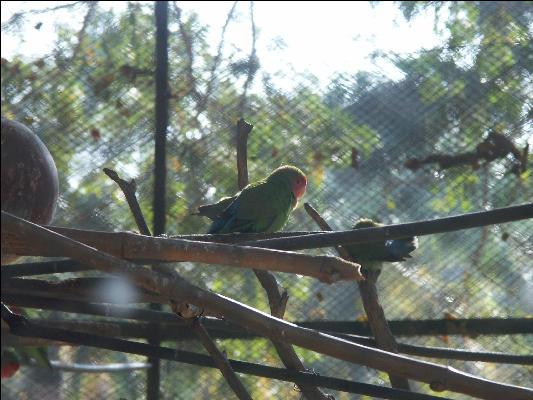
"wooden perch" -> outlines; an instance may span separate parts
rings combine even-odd
[[[345,280],[357,280],[362,279],[358,264],[345,261],[338,257],[326,256],[313,256],[299,253],[205,242],[196,242],[187,240],[145,236],[124,232],[113,234],[95,235],[88,241],[86,237],[82,242],[101,251],[126,259],[146,259],[170,262],[182,261],[199,262],[215,264],[299,274],[314,277],[324,282],[329,283]],[[52,246],[45,242],[37,242],[25,240],[23,235],[19,235],[17,231],[2,230],[2,252],[23,255],[60,256],[65,255],[62,249]]]
[[[391,332],[382,307],[379,301],[378,293],[376,283],[380,270],[375,271],[365,271],[365,280],[359,281],[358,284],[364,308],[367,315],[370,326],[379,348],[395,353],[399,353],[396,341]],[[327,222],[309,203],[305,203],[304,206],[306,211],[323,231],[331,231],[332,229]],[[410,390],[410,386],[408,380],[403,377],[389,374],[391,385],[394,388],[406,390]],[[349,253],[343,246],[337,246],[336,249],[340,256],[346,260],[351,260]]]
[[[415,360],[410,358],[352,343],[275,318],[231,299],[197,287],[182,279],[167,276],[112,256],[48,230],[40,226],[3,212],[1,213],[2,236],[16,233],[21,240],[37,243],[43,242],[64,252],[63,256],[70,257],[104,272],[120,276],[134,283],[177,302],[188,302],[204,309],[210,309],[230,320],[252,331],[266,335],[273,340],[286,342],[346,361],[359,364],[411,379],[428,383],[434,391],[450,390],[481,398],[492,399],[512,398],[517,400],[530,399],[533,395],[533,389],[498,383],[475,377],[452,368]],[[4,307],[1,315],[4,319]]]
[[[207,355],[186,351],[108,337],[56,328],[37,324],[19,315],[20,318],[12,318],[11,323],[12,329],[19,335],[28,337],[39,335],[48,338],[58,338],[75,345],[82,345],[147,356],[154,359],[164,359],[204,367],[215,367],[214,361]],[[381,398],[403,400],[452,400],[447,398],[417,393],[409,393],[409,397],[405,396],[405,392],[376,385],[362,383],[325,376],[317,375],[311,372],[304,372],[294,371],[241,361],[233,360],[228,360],[232,368],[238,372],[271,379],[276,379],[284,381],[297,383],[300,387],[306,385],[314,385],[346,392],[356,393]],[[2,305],[2,311],[4,316],[4,309]]]
[[[525,204],[506,207],[486,211],[470,213],[431,220],[384,226],[375,228],[363,228],[354,230],[331,232],[305,233],[300,236],[293,236],[289,238],[279,238],[239,243],[244,245],[287,250],[295,250],[328,247],[357,243],[361,243],[395,239],[413,236],[420,236],[453,231],[533,218],[533,203],[525,203]]]
[[[266,248],[289,250],[296,250],[336,246],[355,243],[362,243],[396,239],[409,236],[419,236],[449,232],[533,218],[533,202],[524,204],[506,207],[496,209],[422,221],[391,225],[373,228],[364,228],[355,230],[328,232],[288,232],[264,233],[202,234],[174,236],[170,239],[183,239],[192,241],[211,242],[231,244],[237,243],[243,245]],[[46,226],[45,228],[78,241],[82,242],[112,254],[120,254],[122,243],[121,235],[128,235],[122,232],[108,232]],[[27,252],[32,249],[22,243],[17,243],[16,234],[10,239],[10,245]],[[48,256],[54,253],[51,249],[43,250],[42,256]]]

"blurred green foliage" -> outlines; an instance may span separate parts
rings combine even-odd
[[[320,90],[314,77],[295,75],[296,89],[284,89],[254,61],[254,86],[243,103],[242,96],[247,67],[236,51],[217,59],[216,46],[206,41],[207,26],[202,26],[196,15],[182,16],[174,6],[170,7],[169,63],[170,117],[168,132],[167,233],[176,234],[204,232],[209,222],[191,215],[198,206],[237,192],[234,130],[237,119],[243,117],[255,126],[249,138],[248,151],[250,181],[258,180],[283,163],[297,165],[309,175],[309,186],[304,201],[310,202],[336,230],[348,229],[360,216],[386,223],[407,222],[522,203],[533,199],[530,157],[522,174],[511,173],[512,155],[484,164],[443,168],[431,163],[413,172],[404,166],[406,160],[436,154],[454,155],[475,149],[492,131],[505,135],[521,152],[532,138],[533,2],[397,2],[408,21],[423,9],[434,9],[436,17],[445,16],[442,45],[406,57],[395,54],[376,55],[390,60],[404,75],[396,82],[374,73],[354,70],[352,76],[335,76],[326,92]],[[23,122],[42,138],[54,157],[60,177],[60,200],[55,225],[113,231],[137,229],[119,188],[102,173],[103,166],[113,168],[124,178],[136,178],[139,200],[149,226],[152,219],[154,100],[154,23],[152,6],[129,2],[126,11],[117,14],[86,3],[87,10],[94,7],[83,34],[64,27],[59,29],[54,52],[37,60],[20,55],[2,61],[2,116]],[[533,305],[526,295],[532,289],[533,241],[531,220],[422,238],[412,261],[388,267],[380,278],[379,287],[385,312],[389,319],[441,318],[446,311],[458,317],[521,316],[533,314]],[[352,282],[328,286],[305,277],[277,275],[290,294],[286,317],[290,320],[326,319],[346,320],[359,318],[363,312],[356,287]],[[179,264],[180,272],[193,282],[268,312],[266,296],[251,271],[215,266]],[[162,390],[164,398],[227,398],[231,394],[217,371],[163,362]],[[128,376],[63,374],[74,385],[64,392],[69,399],[88,399],[102,382],[120,398],[143,398],[143,371]],[[411,343],[530,354],[533,347],[532,337],[464,338],[410,337]],[[308,366],[323,374],[382,384],[383,374],[299,350]],[[515,384],[533,381],[533,370],[524,367],[450,362],[453,366],[484,377]],[[221,343],[230,357],[279,366],[272,344],[265,340],[243,341],[234,340]],[[244,381],[254,398],[299,398],[289,384],[246,377]],[[136,357],[83,348],[59,350],[62,360],[98,362],[136,360]],[[301,206],[293,214],[285,230],[316,230]],[[202,351],[196,343],[177,343],[180,348]],[[355,398],[339,392],[338,399]],[[18,17],[9,29],[17,29]]]

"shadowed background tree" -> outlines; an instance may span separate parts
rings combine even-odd
[[[167,165],[167,234],[204,233],[210,221],[190,215],[200,206],[238,192],[235,156],[235,122],[242,117],[255,126],[248,140],[249,181],[257,181],[282,164],[296,165],[306,173],[309,182],[303,200],[311,203],[336,230],[348,230],[359,217],[387,224],[413,221],[524,203],[532,200],[531,159],[527,157],[533,133],[533,83],[533,2],[397,2],[407,21],[413,19],[424,9],[432,9],[444,24],[441,45],[406,56],[376,51],[375,60],[389,60],[403,73],[402,79],[392,80],[385,74],[358,70],[333,77],[327,87],[311,74],[278,73],[298,83],[288,89],[261,68],[261,55],[252,50],[237,51],[239,44],[227,43],[223,35],[218,43],[207,42],[208,27],[201,24],[198,15],[181,11],[178,3],[169,3],[169,117]],[[138,197],[147,221],[152,221],[153,174],[154,58],[155,37],[153,4],[131,2],[123,11],[109,11],[90,1],[71,5],[71,12],[83,16],[82,29],[75,31],[59,21],[54,51],[36,59],[20,54],[2,58],[2,117],[23,122],[39,136],[53,155],[59,175],[60,196],[54,225],[108,231],[137,229],[118,187],[101,172],[107,166],[136,179]],[[533,288],[533,240],[531,220],[423,237],[410,260],[385,266],[377,287],[388,320],[441,318],[522,317],[533,314],[533,303],[528,295]],[[353,281],[329,286],[310,278],[275,274],[290,296],[285,316],[286,320],[365,320],[359,292]],[[64,398],[144,398],[144,369],[124,374],[80,374],[56,371],[53,380]],[[252,271],[182,263],[179,272],[195,283],[268,312],[268,302]],[[225,398],[232,395],[218,371],[162,361],[161,398]],[[533,335],[483,336],[470,331],[464,335],[425,335],[396,338],[405,343],[485,351],[531,354]],[[386,374],[298,349],[306,366],[320,374],[377,384],[387,381]],[[523,366],[449,360],[448,365],[485,378],[520,385],[533,381],[533,369]],[[145,361],[140,357],[81,346],[49,349],[51,359],[83,363]],[[219,341],[231,358],[280,365],[272,345],[267,339]],[[243,381],[254,398],[299,398],[288,383],[244,376]],[[24,367],[11,379],[2,381],[2,395],[12,398],[22,390],[30,395],[35,382],[44,382],[44,371]],[[39,34],[37,26],[26,31],[24,20],[35,15],[23,9],[1,28],[30,38]],[[300,205],[291,215],[285,230],[317,230]],[[69,314],[28,309],[29,316],[70,318]],[[178,347],[199,352],[203,347],[194,341],[180,341]],[[236,6],[228,10],[227,26],[236,23]],[[505,146],[489,146],[502,135]],[[354,398],[345,393],[335,392],[336,399]],[[465,163],[459,155],[471,152]],[[415,383],[413,390],[429,390]]]

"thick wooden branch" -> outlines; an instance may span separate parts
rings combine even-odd
[[[420,168],[425,164],[438,163],[441,170],[463,165],[471,165],[473,170],[479,169],[482,162],[485,165],[497,159],[504,159],[510,155],[514,156],[513,163],[510,171],[518,175],[526,171],[528,148],[528,144],[522,153],[509,138],[502,134],[493,131],[489,133],[488,137],[476,146],[476,150],[467,152],[454,154],[432,154],[421,160],[414,158],[407,160],[404,164],[405,167],[412,170],[416,170]]]
[[[525,204],[466,214],[424,221],[345,231],[327,232],[293,232],[230,234],[221,234],[213,235],[205,234],[185,235],[175,236],[171,238],[176,240],[183,239],[191,241],[212,242],[232,244],[236,243],[249,246],[288,250],[298,250],[311,248],[332,247],[349,244],[382,241],[411,236],[419,236],[442,233],[516,221],[533,218],[533,202]],[[45,228],[113,254],[120,254],[119,249],[127,243],[121,241],[131,233],[119,232],[106,232],[47,226]],[[10,245],[17,248],[16,237],[12,237]],[[23,246],[24,251],[30,251]],[[43,257],[50,254],[43,253]]]
[[[91,268],[73,260],[66,259],[64,260],[46,261],[42,262],[24,263],[7,265],[3,265],[1,269],[1,280],[15,277],[48,274],[53,274],[70,272],[86,271],[92,269]]]
[[[530,399],[533,395],[533,389],[498,383],[479,378],[462,372],[455,369],[413,359],[351,343],[316,331],[302,328],[253,309],[234,300],[197,287],[182,279],[172,279],[155,272],[96,250],[95,249],[52,232],[40,226],[2,212],[2,232],[18,232],[22,238],[46,242],[50,245],[63,249],[67,256],[105,272],[120,276],[134,283],[177,302],[189,302],[201,308],[211,309],[228,319],[243,326],[248,329],[265,335],[273,340],[286,342],[346,361],[363,365],[430,384],[431,389],[439,391],[449,390],[481,398],[490,399],[512,398],[517,400]],[[1,315],[4,319],[4,310],[3,306]],[[55,339],[63,340],[56,335]]]
[[[7,347],[13,346],[20,347],[36,347],[57,346],[61,346],[70,345],[70,343],[49,339],[30,337],[19,336],[9,333],[9,329],[6,324],[5,328],[2,320],[1,339],[2,347],[6,346]]]
[[[204,367],[216,367],[213,360],[208,356],[201,354],[147,344],[100,336],[93,334],[72,331],[40,325],[26,319],[17,318],[11,321],[11,329],[19,334],[28,337],[38,335],[49,338],[58,338],[74,345],[89,345],[93,347],[142,355],[152,358],[158,358],[181,362]],[[308,372],[300,372],[265,366],[252,363],[234,360],[229,360],[231,367],[238,372],[296,383],[302,385],[317,385],[333,389],[387,399],[424,400],[450,400],[445,398],[416,393],[408,393],[375,385],[360,383],[341,379],[318,375]],[[2,305],[2,314],[4,319],[4,309]]]
[[[94,241],[85,241],[86,244],[105,252],[125,259],[146,259],[170,262],[184,261],[233,266],[244,268],[251,268],[298,274],[314,277],[324,282],[329,283],[345,280],[354,280],[362,278],[358,264],[345,261],[338,257],[324,256],[314,256],[291,252],[204,242],[197,242],[157,237],[151,237],[123,232],[117,234],[112,242],[101,236],[93,237]],[[2,252],[23,255],[64,256],[64,249],[51,246],[45,242],[34,242],[26,239],[15,231],[2,230]]]
[[[533,355],[527,354],[514,354],[486,351],[482,352],[438,347],[420,346],[402,343],[397,343],[399,353],[434,358],[522,365],[533,365]],[[147,339],[150,335],[150,324],[117,320],[98,321],[51,319],[41,319],[33,318],[34,322],[43,325],[113,337],[134,338]],[[185,327],[183,319],[177,320],[172,313],[162,313],[168,316],[166,323],[161,324],[161,340],[177,340],[184,341],[193,340],[198,338]],[[238,332],[247,333],[243,329],[221,320],[202,317],[202,322],[211,337],[224,339],[226,332]],[[344,339],[348,341],[372,347],[377,347],[375,339],[369,337],[337,333],[332,331],[323,331],[324,333]],[[37,346],[46,345],[67,345],[63,342],[55,342],[48,344],[36,344]],[[106,317],[113,316],[113,311],[97,314]],[[241,335],[241,339],[252,339],[259,336]],[[11,338],[29,340],[18,336],[10,335]],[[46,339],[30,339],[37,343]],[[48,309],[45,304],[44,309]]]
[[[393,320],[388,322],[393,334],[397,336],[417,336],[458,335],[473,338],[483,335],[516,335],[533,334],[533,318],[505,318],[459,319],[452,320],[448,319],[424,320]],[[174,324],[183,326],[183,322],[169,319],[175,315],[171,313],[121,305],[89,303],[94,299],[85,299],[86,301],[65,300],[35,296],[10,294],[2,291],[2,300],[7,304],[22,307],[45,309],[74,313],[132,319],[140,321],[149,321]],[[349,340],[355,335],[372,335],[367,322],[353,321],[294,321],[297,326],[317,330]],[[216,318],[204,318],[204,323],[213,337],[223,339],[251,339],[262,335],[244,329],[226,320],[220,320]],[[181,329],[168,339],[189,339],[192,337]],[[360,342],[365,345],[369,343]]]

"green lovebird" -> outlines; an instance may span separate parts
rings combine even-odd
[[[245,233],[274,232],[279,230],[286,224],[290,213],[297,205],[298,201],[306,192],[307,179],[304,173],[299,169],[293,166],[286,165],[278,168],[264,179],[248,185],[232,197],[224,197],[216,203],[199,207],[197,215],[205,216],[213,220],[207,233],[229,233],[236,232]]]
[[[354,244],[345,246],[352,259],[360,264],[363,269],[371,270],[382,269],[382,262],[388,262],[403,261],[407,258],[411,257],[410,253],[418,247],[418,241],[417,237],[410,237],[406,238],[390,240],[382,242],[374,242]],[[353,229],[367,228],[374,227],[385,226],[368,219],[360,219],[354,224]]]

